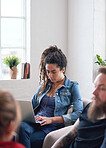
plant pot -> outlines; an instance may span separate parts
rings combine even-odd
[[[16,79],[17,77],[17,73],[18,71],[16,66],[13,66],[10,70],[10,75],[11,79]]]

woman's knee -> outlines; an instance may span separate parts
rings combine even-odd
[[[24,130],[28,129],[28,124],[25,122],[21,122],[19,126],[19,130]]]
[[[21,122],[20,126],[19,127],[19,133],[25,133],[32,134],[34,132],[34,128],[32,124],[31,126],[30,124],[25,122]]]

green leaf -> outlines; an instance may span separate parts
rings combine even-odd
[[[106,66],[106,60],[104,60],[100,57],[101,56],[97,54],[96,56],[97,60],[95,63],[97,63],[97,64],[102,66]]]
[[[3,63],[7,65],[10,69],[14,66],[16,66],[21,62],[19,58],[18,57],[14,55],[15,56],[10,57],[9,55],[9,57],[5,57],[3,60]]]

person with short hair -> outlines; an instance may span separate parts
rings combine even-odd
[[[13,141],[12,140],[12,139],[14,136],[15,131],[20,122],[21,119],[20,110],[19,106],[17,102],[14,98],[11,93],[5,90],[0,90],[0,148],[24,148],[26,147],[21,144]]]
[[[78,83],[74,81],[69,80],[69,79],[65,74],[67,64],[67,60],[65,54],[56,46],[50,46],[49,48],[45,49],[41,56],[40,67],[40,80],[41,84],[37,92],[34,96],[32,100],[32,103],[35,114],[35,118],[37,122],[41,121],[39,125],[35,123],[35,124],[26,123],[26,122],[21,123],[20,128],[19,137],[19,141],[23,144],[28,148],[35,148],[37,145],[37,148],[41,148],[43,143],[43,141],[46,135],[52,131],[59,129],[65,126],[65,124],[73,124],[81,114],[83,107],[83,103],[81,97]],[[67,112],[70,106],[73,106],[73,112],[67,114]]]

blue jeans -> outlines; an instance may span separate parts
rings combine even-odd
[[[44,139],[46,135],[47,134],[43,132],[39,125],[40,124],[32,124],[24,122],[21,122],[20,126],[19,135],[19,142],[26,146],[26,148],[42,148],[42,146]]]

